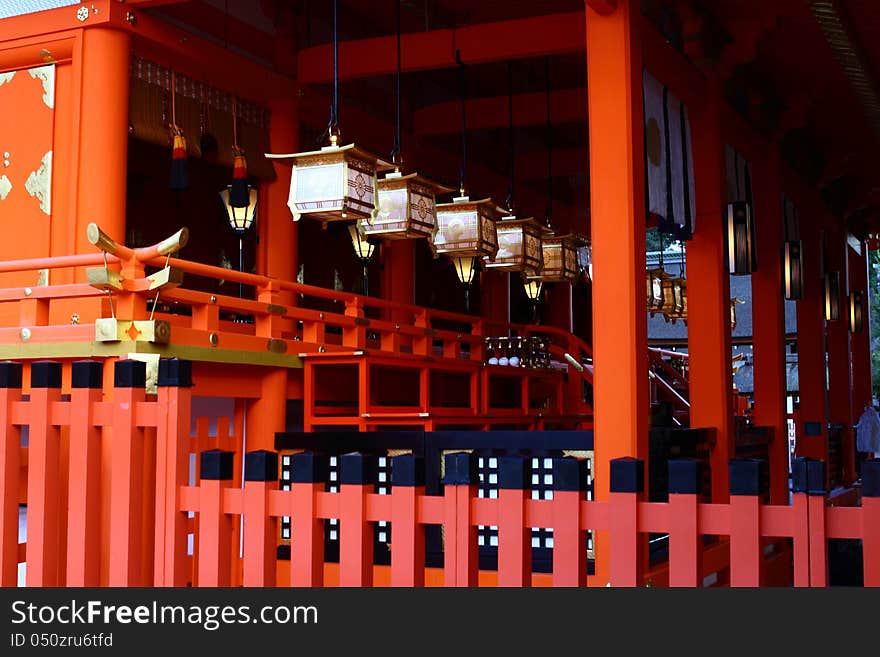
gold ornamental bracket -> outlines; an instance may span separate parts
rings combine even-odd
[[[186,246],[189,236],[189,228],[183,227],[171,236],[153,245],[133,249],[124,245],[119,244],[100,229],[93,221],[87,225],[87,238],[90,243],[106,253],[116,256],[123,260],[133,260],[141,262],[146,262],[163,255],[171,255]]]

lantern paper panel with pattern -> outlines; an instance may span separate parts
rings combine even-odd
[[[853,333],[861,333],[863,329],[863,315],[864,311],[863,306],[863,292],[857,290],[849,292],[849,330]]]
[[[545,235],[542,239],[542,249],[544,264],[539,277],[545,282],[570,282],[575,280],[579,274],[578,257],[578,249],[587,242],[583,237],[573,234],[561,235],[563,236]]]
[[[670,276],[663,268],[654,268],[646,270],[646,300],[647,310],[653,313],[662,309],[663,305],[663,281]]]
[[[350,144],[343,146],[330,146],[314,151],[291,154],[266,154],[266,158],[292,163],[292,169],[288,205],[296,222],[304,215],[323,222],[365,219],[372,223],[378,204],[376,174],[378,166],[389,166],[367,151]]]
[[[730,275],[737,275],[752,274],[757,268],[757,257],[754,219],[750,203],[737,201],[727,205],[727,244]]]
[[[663,308],[663,313],[665,321],[670,321],[674,324],[679,319],[683,321],[686,326],[688,316],[687,293],[687,282],[685,278],[679,278],[671,279],[670,287],[672,291],[672,305],[668,308]]]
[[[392,171],[377,180],[378,198],[378,210],[371,222],[367,219],[361,220],[361,227],[367,235],[390,240],[414,238],[430,238],[436,233],[437,217],[435,196],[453,190],[414,173],[404,175],[397,171]]]
[[[536,275],[541,271],[543,263],[542,240],[541,236],[542,228],[533,218],[517,219],[513,217],[503,217],[496,225],[498,244],[498,250],[493,261],[486,259],[485,266],[509,271],[517,271],[532,276]]]
[[[437,230],[431,243],[435,254],[444,254],[451,257],[468,256],[494,258],[498,250],[498,243],[496,223],[504,211],[489,199],[471,201],[468,197],[458,197],[453,203],[437,204]]]
[[[800,240],[790,240],[783,243],[782,260],[782,277],[783,295],[786,300],[798,300],[803,298],[803,261],[802,244]]]

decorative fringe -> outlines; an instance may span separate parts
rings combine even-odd
[[[172,160],[170,176],[170,188],[173,190],[184,190],[188,188],[187,161],[187,147],[185,137],[176,129],[173,139],[173,143]]]

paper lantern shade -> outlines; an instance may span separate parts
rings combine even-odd
[[[569,234],[560,236],[546,235],[542,238],[543,267],[538,277],[545,282],[570,282],[576,279],[578,274],[578,249],[588,243],[585,239],[577,235]]]
[[[797,300],[803,298],[803,257],[801,243],[799,240],[785,242],[783,246],[782,257],[782,277],[783,295],[786,300]]]
[[[292,163],[292,169],[288,205],[296,222],[304,215],[323,222],[336,221],[349,221],[363,218],[372,223],[378,203],[376,177],[377,168],[391,166],[367,152],[350,144],[343,146],[329,146],[317,151],[288,154],[265,154],[268,159]]]
[[[863,291],[851,291],[849,295],[849,328],[851,333],[861,333],[863,329]]]
[[[750,204],[740,201],[727,204],[727,245],[730,274],[737,275],[751,274],[756,271],[757,263],[754,220]]]
[[[826,273],[824,280],[824,316],[827,321],[836,321],[840,319],[840,272],[836,271],[830,271]]]
[[[486,261],[486,267],[512,271],[522,272],[528,275],[536,275],[541,271],[543,264],[542,241],[541,236],[542,228],[533,218],[519,219],[512,217],[505,217],[496,224],[496,229],[498,241],[498,250],[493,261]]]
[[[468,255],[481,258],[485,256],[493,260],[498,250],[496,223],[503,211],[489,199],[472,201],[467,197],[459,197],[453,203],[437,204],[437,230],[431,244],[435,253],[447,255],[451,257]]]
[[[372,221],[362,220],[362,228],[367,235],[384,239],[431,238],[436,229],[437,219],[435,196],[452,190],[415,173],[404,175],[394,171],[377,180],[378,198],[378,209]]]

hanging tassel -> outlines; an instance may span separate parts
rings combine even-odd
[[[233,169],[233,178],[230,191],[229,203],[232,207],[245,208],[249,206],[249,189],[246,159],[243,152],[236,148],[235,151]]]
[[[178,191],[188,189],[187,162],[187,147],[185,137],[176,127],[173,142],[172,160],[170,176],[170,189]]]

